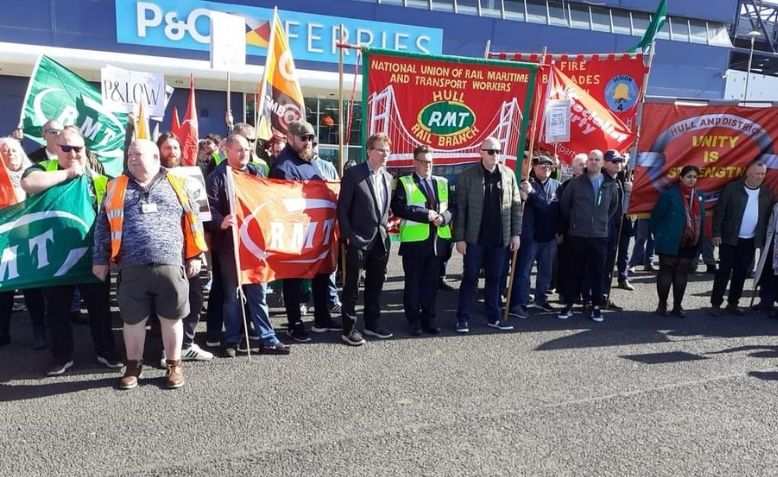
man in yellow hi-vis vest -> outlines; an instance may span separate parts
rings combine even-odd
[[[424,332],[435,335],[440,332],[435,319],[435,306],[441,262],[450,252],[452,214],[449,210],[449,187],[446,178],[432,175],[433,159],[430,149],[423,145],[414,150],[414,173],[400,177],[396,186],[391,207],[394,214],[402,219],[400,226],[400,250],[405,276],[405,284],[403,301],[405,314],[409,324],[411,336],[419,336]]]
[[[57,137],[57,160],[49,159],[32,166],[24,172],[21,185],[27,194],[36,194],[78,176],[89,175],[92,185],[91,191],[94,208],[98,210],[106,189],[107,178],[92,171],[88,165],[86,148],[79,129],[74,126],[66,126]],[[46,300],[46,316],[52,356],[52,363],[46,373],[51,376],[60,375],[73,366],[73,357],[74,345],[72,324],[69,315],[74,294],[74,284],[45,288],[44,293]],[[86,301],[89,317],[91,334],[98,362],[110,368],[118,368],[122,366],[115,349],[115,345],[112,333],[109,294],[109,284],[105,283],[77,285],[82,298]]]

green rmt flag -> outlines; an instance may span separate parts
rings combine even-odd
[[[90,178],[82,176],[51,188],[39,194],[28,197],[26,201],[0,210],[0,292],[8,290],[93,282],[97,281],[91,271],[92,230],[96,215],[90,190]]]
[[[630,53],[634,53],[639,51],[646,52],[649,47],[653,44],[657,32],[661,29],[667,18],[667,0],[661,0],[645,33],[640,42],[636,46],[629,50]]]
[[[101,93],[97,88],[76,74],[43,54],[39,59],[31,76],[23,104],[20,121],[25,136],[41,144],[45,144],[42,128],[46,121],[56,119],[65,125],[75,124],[80,128],[88,149],[97,154],[105,169],[106,175],[115,176],[122,174],[123,160],[123,152],[127,114],[112,112],[103,107]]]

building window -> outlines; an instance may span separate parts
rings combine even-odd
[[[611,32],[611,22],[610,9],[602,7],[591,6],[591,12],[592,30],[597,31],[607,32]]]
[[[728,30],[726,26],[722,24],[714,23],[708,23],[708,44],[717,46],[732,47],[731,39],[730,39]]]
[[[692,42],[697,43],[707,44],[708,42],[707,24],[705,21],[693,20],[689,20],[690,30],[690,36]]]
[[[566,3],[561,0],[548,0],[549,23],[553,25],[569,27],[570,25],[568,18],[568,11],[566,7]]]
[[[478,0],[456,0],[456,12],[461,13],[473,15],[478,15]]]
[[[570,25],[574,28],[587,29],[591,29],[591,19],[589,10],[589,6],[573,4],[568,3],[570,19]]]
[[[429,0],[405,0],[407,7],[426,9],[430,9],[430,4]]]
[[[545,0],[526,0],[527,21],[533,23],[548,24],[548,9]]]
[[[689,30],[689,23],[687,19],[681,18],[668,18],[668,20],[671,24],[671,39],[676,41],[689,42],[690,37]]]
[[[646,13],[638,12],[631,12],[632,22],[632,35],[639,36],[643,36],[647,30],[650,23],[650,15]]]
[[[631,21],[630,16],[628,11],[620,10],[611,10],[612,19],[613,25],[613,32],[615,33],[629,35],[631,34]]]
[[[487,17],[502,18],[502,9],[501,0],[480,0],[481,15]]]
[[[450,12],[454,12],[454,0],[431,0],[431,10]]]
[[[660,29],[657,33],[656,37],[657,39],[670,40],[670,36],[671,26],[669,16],[666,21],[665,21]]]
[[[503,0],[504,10],[506,19],[522,21],[526,20],[525,19],[525,6],[523,0]]]

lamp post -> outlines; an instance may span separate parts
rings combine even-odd
[[[750,48],[745,86],[744,97],[744,102],[747,101],[748,97],[749,82],[750,78],[754,48],[755,39],[761,36],[762,34],[755,30],[748,33],[747,35],[750,39]]]

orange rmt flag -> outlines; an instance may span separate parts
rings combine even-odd
[[[0,159],[0,208],[8,207],[17,203],[18,199],[12,183],[3,161]]]
[[[318,181],[284,181],[261,178],[231,169],[229,189],[233,199],[238,241],[240,277],[243,284],[265,282],[288,278],[312,278],[319,273],[332,273],[337,262],[337,244],[336,211],[339,183]]]
[[[300,87],[290,47],[283,26],[277,13],[274,9],[271,33],[263,78],[259,85],[260,104],[259,109],[259,137],[269,139],[273,133],[285,135],[288,128],[288,124],[294,121],[305,118],[304,98]]]

